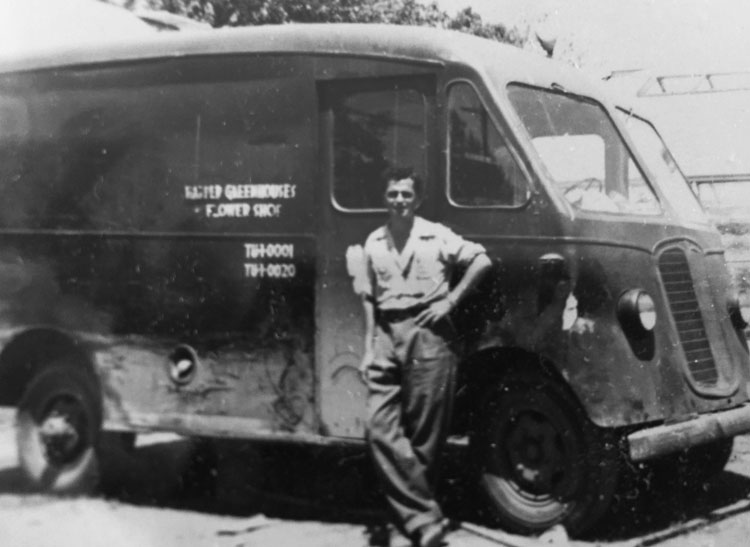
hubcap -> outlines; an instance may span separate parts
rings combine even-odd
[[[507,452],[510,468],[513,472],[516,480],[522,488],[538,495],[554,493],[565,477],[565,464],[566,460],[564,442],[560,433],[543,415],[530,412],[526,412],[516,417],[512,422],[509,429]]]
[[[57,465],[63,465],[71,462],[80,456],[86,445],[86,415],[80,401],[74,397],[67,395],[61,395],[52,400],[48,406],[40,424],[39,437],[44,449],[48,461]]]

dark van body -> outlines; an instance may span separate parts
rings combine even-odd
[[[362,440],[365,390],[357,370],[362,347],[361,305],[352,289],[362,242],[384,219],[379,174],[391,164],[410,164],[422,172],[429,188],[420,214],[486,246],[496,266],[491,278],[456,314],[464,352],[455,434],[468,437],[489,502],[505,526],[529,532],[562,521],[575,530],[591,524],[609,504],[622,459],[641,461],[701,446],[723,454],[735,434],[750,430],[747,350],[736,315],[719,235],[699,214],[687,218],[646,158],[632,150],[629,136],[597,89],[562,67],[514,49],[471,37],[426,29],[312,25],[157,37],[152,41],[0,63],[0,404],[18,406],[22,464],[35,484],[61,492],[81,488],[95,462],[98,430],[129,432],[164,430],[198,436],[328,443]],[[575,161],[567,140],[572,134],[584,160],[599,151],[593,171],[581,160],[579,181],[569,170]]]

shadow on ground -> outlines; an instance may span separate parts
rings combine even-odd
[[[104,469],[104,496],[134,505],[163,507],[246,517],[262,512],[266,517],[358,524],[364,524],[385,518],[369,463],[361,450],[324,447],[313,448],[290,445],[261,446],[232,441],[220,442],[217,447],[209,443],[181,440],[141,446],[132,451],[121,451],[110,455]],[[619,496],[615,510],[585,539],[599,543],[638,539],[640,545],[650,545],[750,509],[750,477],[726,471],[696,487],[687,483],[654,479],[632,480]],[[467,482],[461,452],[446,457],[443,487],[445,508],[452,518],[486,525],[491,524],[479,508],[481,500]],[[0,469],[0,493],[27,493],[19,468]],[[689,523],[679,531],[674,526],[679,523]]]
[[[358,449],[286,445],[261,446],[232,441],[220,442],[216,450],[208,449],[210,445],[185,442],[143,447],[119,468],[129,470],[129,476],[121,474],[119,484],[108,492],[116,498],[129,503],[165,506],[245,516],[259,512],[271,517],[332,522],[365,523],[384,518],[383,507],[377,493],[376,481],[365,454]],[[662,477],[630,476],[609,516],[584,539],[599,542],[609,542],[665,536],[678,524],[700,520],[690,526],[702,526],[747,510],[750,505],[725,510],[750,497],[750,477],[726,471],[714,478],[697,484],[688,477],[666,479]],[[482,498],[470,485],[464,464],[465,456],[459,450],[449,453],[446,459],[441,490],[446,511],[455,519],[491,525],[491,519],[482,512]]]
[[[269,517],[342,522],[365,522],[380,516],[379,503],[373,487],[373,479],[363,453],[351,449],[304,447],[292,445],[262,445],[243,443],[238,441],[200,442],[186,440],[140,447],[134,453],[119,453],[107,463],[104,494],[119,501],[139,505],[153,505],[214,513],[246,516],[260,512]]]
[[[589,535],[589,539],[606,542],[639,539],[638,546],[653,545],[670,538],[683,535],[744,512],[750,512],[750,477],[725,470],[709,480],[693,482],[690,478],[662,477],[630,477],[630,483],[621,490],[610,514]]]

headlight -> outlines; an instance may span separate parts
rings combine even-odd
[[[619,299],[617,313],[620,321],[624,329],[630,334],[643,334],[651,331],[655,328],[657,317],[654,301],[648,293],[640,289],[632,289],[625,292]]]
[[[743,289],[729,296],[728,305],[728,312],[734,326],[736,328],[741,330],[746,328],[750,322],[750,293],[747,289]]]
[[[738,297],[738,301],[740,314],[742,318],[746,324],[750,324],[750,290],[744,289],[739,292]]]

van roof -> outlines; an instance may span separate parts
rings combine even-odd
[[[358,55],[370,57],[393,57],[416,61],[444,63],[454,62],[465,63],[478,67],[500,66],[508,81],[517,80],[532,84],[546,86],[554,82],[572,91],[587,94],[592,92],[591,85],[582,82],[581,74],[561,64],[512,46],[454,31],[433,28],[372,24],[288,24],[222,29],[206,32],[154,33],[154,36],[139,36],[137,40],[110,42],[94,46],[74,46],[52,50],[30,50],[21,56],[0,58],[0,73],[40,70],[50,68],[150,59],[245,53],[313,53]]]

